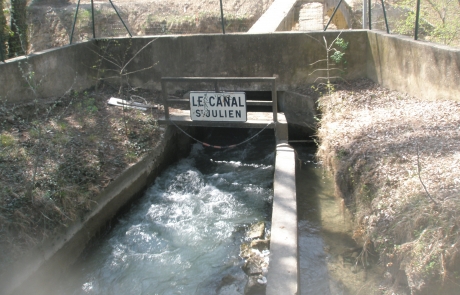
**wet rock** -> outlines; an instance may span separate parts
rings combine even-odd
[[[257,275],[262,274],[262,267],[265,266],[265,261],[264,263],[263,257],[261,257],[257,255],[253,255],[248,259],[246,260],[244,265],[243,267],[243,271],[249,276]]]
[[[250,277],[249,278],[247,286],[246,284],[245,293],[247,295],[261,295],[265,294],[266,285],[266,278],[262,276],[252,276]],[[262,283],[258,282],[261,281]]]
[[[265,228],[265,223],[262,221],[255,224],[251,225],[249,229],[246,234],[246,237],[250,239],[262,239],[264,238]]]
[[[246,259],[250,257],[252,253],[252,249],[248,243],[243,243],[240,247],[240,252],[239,256],[244,259]]]
[[[253,225],[247,230],[246,237],[247,242],[242,244],[240,248],[240,257],[246,260],[242,268],[248,277],[248,280],[246,285],[244,294],[250,295],[265,294],[265,286],[267,282],[267,278],[264,276],[268,273],[269,258],[270,250],[269,252],[270,243],[270,239],[264,239],[265,235],[265,222],[259,222]]]
[[[269,240],[262,240],[259,239],[251,241],[250,246],[250,248],[254,249],[258,249],[259,251],[268,250],[269,248]]]

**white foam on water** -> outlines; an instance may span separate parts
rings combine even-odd
[[[207,294],[214,284],[229,273],[238,276],[242,262],[238,255],[241,242],[244,238],[244,228],[250,224],[268,218],[273,192],[272,186],[273,176],[273,150],[261,152],[252,146],[244,150],[210,153],[198,144],[192,146],[190,156],[180,161],[162,173],[141,199],[108,235],[99,247],[95,247],[82,265],[70,287],[64,287],[67,294]],[[79,287],[70,292],[74,285]]]

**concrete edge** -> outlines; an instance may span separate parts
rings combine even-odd
[[[22,260],[11,267],[9,273],[0,280],[1,289],[0,294],[34,294],[47,293],[45,288],[52,288],[52,281],[58,279],[60,274],[67,268],[76,261],[87,245],[89,241],[101,231],[119,211],[122,207],[132,200],[134,196],[139,195],[156,177],[163,170],[173,162],[186,155],[189,151],[189,140],[174,128],[168,126],[161,141],[153,151],[136,164],[126,169],[122,174],[109,184],[99,196],[88,214],[58,234],[35,251],[25,256]]]
[[[294,22],[294,10],[297,0],[275,0],[272,4],[268,9],[247,32],[248,34],[269,33],[276,31],[290,31]]]
[[[277,141],[276,154],[274,180],[274,191],[272,221],[271,225],[270,260],[267,280],[266,295],[292,295],[297,294],[298,288],[298,258],[297,235],[297,213],[296,194],[295,171],[295,150],[285,141]]]

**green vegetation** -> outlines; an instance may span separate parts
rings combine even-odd
[[[325,54],[325,58],[313,62],[310,66],[315,68],[308,74],[311,75],[316,74],[317,76],[314,82],[323,81],[312,87],[321,97],[324,93],[330,95],[335,89],[333,82],[342,79],[343,74],[346,72],[347,61],[345,57],[345,51],[349,48],[349,43],[339,36],[342,34],[340,32],[337,37],[332,42],[328,43],[327,39],[323,35],[323,43],[313,38],[313,39],[320,43],[324,49]]]
[[[460,2],[457,0],[429,0],[425,1],[421,1],[419,32],[420,39],[424,39],[432,42],[455,46],[460,46]],[[405,35],[414,36],[416,12],[416,0],[399,0],[394,3],[394,6],[404,12],[402,19],[392,19],[391,22],[395,24],[394,32]]]

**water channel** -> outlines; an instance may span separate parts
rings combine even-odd
[[[376,263],[378,259],[370,254],[367,260],[361,260],[362,250],[353,239],[352,224],[351,217],[340,199],[335,197],[333,180],[321,164],[317,162],[315,155],[316,147],[305,145],[294,145],[298,158],[296,168],[297,203],[298,221],[299,267],[300,274],[299,289],[301,295],[344,295],[349,294],[358,295],[381,294],[380,281],[382,271]]]
[[[246,281],[245,273],[241,270],[243,262],[239,255],[240,245],[244,241],[247,228],[253,223],[270,220],[273,186],[275,140],[272,131],[267,130],[248,143],[234,149],[218,150],[203,147],[198,144],[193,145],[190,155],[165,170],[139,200],[135,202],[127,212],[119,217],[113,228],[86,250],[83,256],[55,289],[56,294],[167,294],[243,294]],[[298,156],[296,176],[298,202],[300,294],[374,294],[378,284],[372,273],[356,266],[353,259],[360,251],[351,237],[351,223],[333,193],[333,183],[319,164],[315,162],[315,147],[298,144],[295,148]],[[225,144],[238,142],[255,134],[258,130],[245,130],[234,136]],[[229,137],[221,130],[216,130],[209,135],[208,142],[215,144],[224,144],[213,140]]]
[[[234,149],[218,150],[203,147],[199,144],[193,145],[190,155],[167,169],[159,176],[141,199],[133,205],[129,212],[119,217],[117,224],[111,229],[107,235],[87,250],[81,262],[77,264],[58,288],[56,294],[192,294],[243,294],[246,282],[245,274],[241,269],[243,261],[239,256],[240,245],[244,239],[247,228],[253,223],[270,220],[273,186],[275,139],[271,130],[258,135],[257,139]],[[254,135],[259,130],[244,130],[230,139],[235,143]],[[206,141],[214,144],[223,135],[225,129],[220,129]]]

